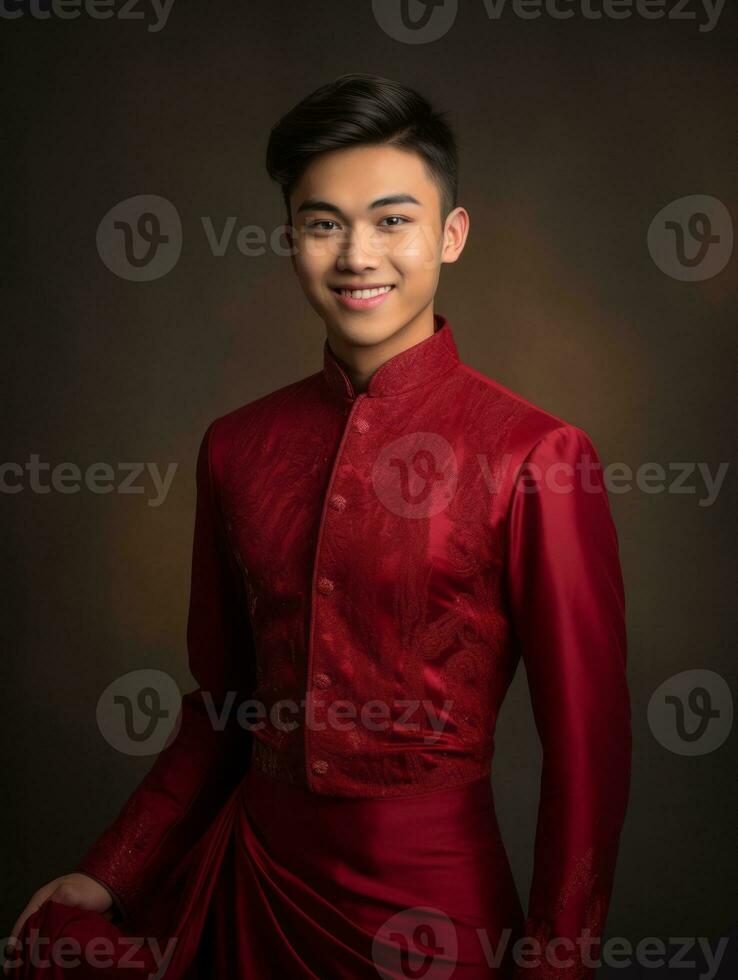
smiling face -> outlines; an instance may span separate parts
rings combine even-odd
[[[433,301],[442,262],[455,262],[463,248],[468,230],[468,212],[457,207],[442,222],[440,189],[418,153],[383,144],[352,147],[321,153],[312,160],[289,196],[294,230],[292,262],[308,301],[323,320],[333,347],[380,345],[401,333],[408,338],[420,327],[432,333]]]

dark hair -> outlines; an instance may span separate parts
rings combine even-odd
[[[319,88],[305,98],[279,120],[270,133],[266,155],[266,167],[269,174],[281,187],[288,214],[291,221],[290,194],[311,160],[322,152],[364,144],[387,144],[417,152],[422,157],[431,176],[438,183],[441,194],[442,220],[456,206],[458,189],[458,156],[455,137],[443,113],[436,112],[427,100],[414,90],[395,81],[371,74],[353,73],[343,75]]]

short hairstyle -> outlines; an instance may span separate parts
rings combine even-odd
[[[455,137],[444,113],[437,112],[421,94],[399,82],[371,74],[352,73],[341,76],[314,91],[283,116],[271,130],[266,153],[266,168],[270,177],[281,186],[288,215],[291,221],[290,194],[313,157],[323,152],[365,144],[386,144],[419,153],[440,190],[442,221],[457,205],[458,183],[458,154]]]

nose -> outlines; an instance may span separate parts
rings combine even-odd
[[[338,271],[360,272],[367,269],[377,269],[381,260],[380,252],[373,238],[373,226],[362,226],[351,227],[342,239],[336,263]]]

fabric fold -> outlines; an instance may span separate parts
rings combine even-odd
[[[25,945],[33,929],[53,943],[74,940],[84,946],[100,938],[114,946],[113,964],[104,969],[83,961],[74,977],[155,977],[159,980],[283,980],[375,980],[377,976],[400,980],[411,976],[471,980],[511,977],[510,950],[522,924],[522,911],[495,817],[491,784],[488,778],[412,796],[382,799],[319,796],[250,768],[195,848],[171,869],[150,896],[149,911],[116,926],[97,913],[71,909],[49,900],[27,920],[20,939]],[[69,969],[36,967],[27,960],[10,973],[13,980],[64,980]],[[497,968],[489,962],[489,951],[501,944],[506,952]],[[138,966],[123,963],[132,943],[137,942]]]

